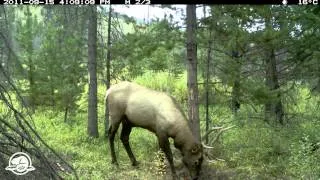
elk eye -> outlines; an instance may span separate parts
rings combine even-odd
[[[196,166],[200,165],[199,164],[199,161],[195,161],[194,164]]]

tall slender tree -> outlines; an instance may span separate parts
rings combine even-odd
[[[88,35],[88,69],[89,77],[88,108],[88,128],[87,126],[88,135],[94,137],[98,137],[99,135],[98,131],[97,116],[97,63],[96,59],[97,55],[97,7],[93,6],[90,6],[89,9]]]
[[[27,88],[28,98],[29,104],[33,107],[34,107],[36,99],[36,92],[37,88],[35,84],[36,78],[35,64],[34,49],[34,42],[36,34],[37,29],[35,28],[37,24],[37,20],[35,16],[33,16],[31,9],[29,6],[25,8],[22,8],[24,14],[25,22],[20,21],[18,24],[19,29],[18,33],[19,33],[18,37],[19,45],[22,51],[21,51],[20,55],[23,57],[22,60],[25,65],[25,71],[27,72],[28,90]]]
[[[210,80],[210,70],[211,66],[210,65],[212,50],[212,46],[213,42],[212,37],[212,32],[210,28],[209,32],[209,36],[208,45],[207,53],[206,70],[206,83],[205,87],[206,95],[206,105],[205,103],[206,111],[206,132],[210,131],[209,130],[210,123],[209,112],[209,96],[210,84],[209,86]],[[209,140],[208,136],[207,135],[205,141],[207,144]]]
[[[107,53],[106,70],[106,89],[109,89],[110,87],[110,71],[111,53],[111,25],[112,9],[110,4],[109,8],[108,21],[108,29],[107,46]],[[104,131],[106,138],[108,134],[109,118],[109,112],[107,104],[107,100],[105,103],[105,133]]]
[[[188,112],[189,120],[191,123],[191,127],[194,134],[199,140],[201,139],[200,134],[199,108],[198,95],[197,72],[197,52],[196,31],[197,27],[196,10],[196,5],[187,5],[186,9],[187,15],[186,21],[187,27],[187,63],[188,93],[188,98],[189,110]]]
[[[272,18],[273,16],[271,7],[267,7],[269,8],[265,8],[265,27],[266,25],[264,43],[266,47],[265,54],[265,73],[266,85],[269,91],[276,93],[276,97],[274,100],[266,102],[265,107],[265,119],[267,120],[275,118],[276,120],[282,124],[283,124],[283,115],[284,115],[282,102],[281,101],[281,97],[279,81],[277,67],[276,55],[275,54],[277,50],[274,43],[277,41],[273,34],[276,34],[273,25]],[[282,47],[278,47],[278,49],[280,48]]]

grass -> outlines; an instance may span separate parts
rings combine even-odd
[[[319,95],[308,99],[309,93],[302,87],[295,91],[296,105],[287,104],[286,111],[298,114],[284,126],[274,126],[266,123],[262,120],[263,114],[255,112],[249,104],[242,104],[241,109],[235,118],[226,104],[218,104],[210,107],[210,116],[213,124],[217,126],[237,125],[223,134],[218,142],[213,145],[214,149],[205,153],[212,159],[207,172],[212,171],[212,166],[216,171],[215,178],[219,175],[234,179],[320,179],[319,149],[312,153],[310,149],[314,143],[320,142],[319,119]],[[37,110],[33,117],[38,131],[45,141],[57,151],[76,169],[80,179],[122,179],[126,180],[163,179],[163,176],[158,175],[161,171],[157,157],[158,145],[154,135],[146,130],[134,128],[130,140],[133,152],[140,163],[139,167],[133,167],[119,139],[119,131],[116,137],[115,145],[116,153],[120,168],[111,165],[110,153],[107,141],[102,133],[104,128],[103,121],[104,106],[102,101],[105,89],[101,85],[98,91],[99,100],[98,109],[100,138],[89,138],[86,131],[87,127],[86,97],[87,87],[79,103],[80,107],[78,113],[69,117],[68,122],[63,122],[64,116],[63,112],[57,112],[47,109]],[[166,81],[168,74],[158,73],[155,79],[142,77],[135,79],[141,84],[147,85],[154,89],[160,89],[164,91],[170,91],[180,102],[186,92],[182,85],[185,80],[184,76],[174,81]],[[200,106],[201,119],[204,120],[204,107]],[[259,112],[263,112],[263,107],[256,106]],[[153,73],[145,75],[149,77]],[[204,133],[204,126],[200,126],[203,130]]]
[[[243,125],[241,124],[227,132],[225,132],[218,143],[214,145],[215,149],[211,152],[207,152],[212,158],[224,159],[224,161],[217,161],[210,166],[223,173],[229,172],[232,179],[304,179],[307,177],[312,179],[320,177],[317,172],[319,168],[318,164],[320,157],[316,152],[312,154],[306,150],[312,142],[317,142],[317,137],[310,136],[320,134],[314,130],[319,126],[310,126],[311,120],[300,125],[285,127],[271,128],[261,121],[251,120]],[[127,179],[131,180],[158,179],[164,179],[157,174],[161,171],[158,167],[159,161],[156,157],[158,149],[156,138],[153,134],[146,130],[134,128],[130,140],[133,152],[140,163],[139,167],[132,167],[129,159],[119,139],[119,131],[116,137],[115,146],[117,158],[120,165],[118,168],[110,164],[111,159],[107,140],[103,136],[103,124],[101,120],[99,123],[100,138],[88,138],[86,130],[87,116],[85,112],[79,113],[74,116],[66,122],[63,122],[63,112],[57,113],[50,110],[38,110],[34,115],[34,122],[39,133],[47,143],[63,156],[77,171],[80,179]],[[310,134],[305,142],[300,141],[300,134]],[[71,179],[67,175],[66,179]]]
[[[46,110],[41,111],[37,111],[35,115],[35,123],[38,131],[45,141],[67,160],[70,164],[74,166],[78,173],[80,179],[128,179],[129,176],[132,179],[155,179],[157,171],[155,168],[157,160],[154,158],[157,151],[157,147],[156,137],[148,131],[135,128],[132,133],[131,144],[137,159],[141,164],[137,168],[131,166],[131,163],[117,135],[115,142],[116,153],[120,166],[118,168],[110,164],[110,154],[107,141],[101,133],[99,138],[91,138],[87,136],[86,129],[86,114],[78,114],[71,120],[67,123],[63,122],[63,113],[56,113]],[[103,124],[100,122],[99,127],[100,132],[103,132]]]

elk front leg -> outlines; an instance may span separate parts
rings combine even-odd
[[[138,163],[131,149],[129,141],[129,137],[132,129],[132,127],[130,123],[128,121],[124,120],[122,123],[122,129],[120,137],[121,140],[130,159],[132,163],[133,166],[137,166],[138,164]]]
[[[176,173],[173,161],[173,157],[172,152],[170,148],[170,144],[168,138],[169,137],[163,136],[164,137],[158,136],[158,139],[160,147],[165,154],[166,157],[170,165],[171,170],[173,179],[178,179]]]

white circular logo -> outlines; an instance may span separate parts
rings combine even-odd
[[[17,152],[12,155],[9,160],[9,164],[5,169],[13,172],[14,174],[19,175],[23,175],[31,171],[35,170],[35,169],[32,165],[31,158],[25,153],[21,152]]]

